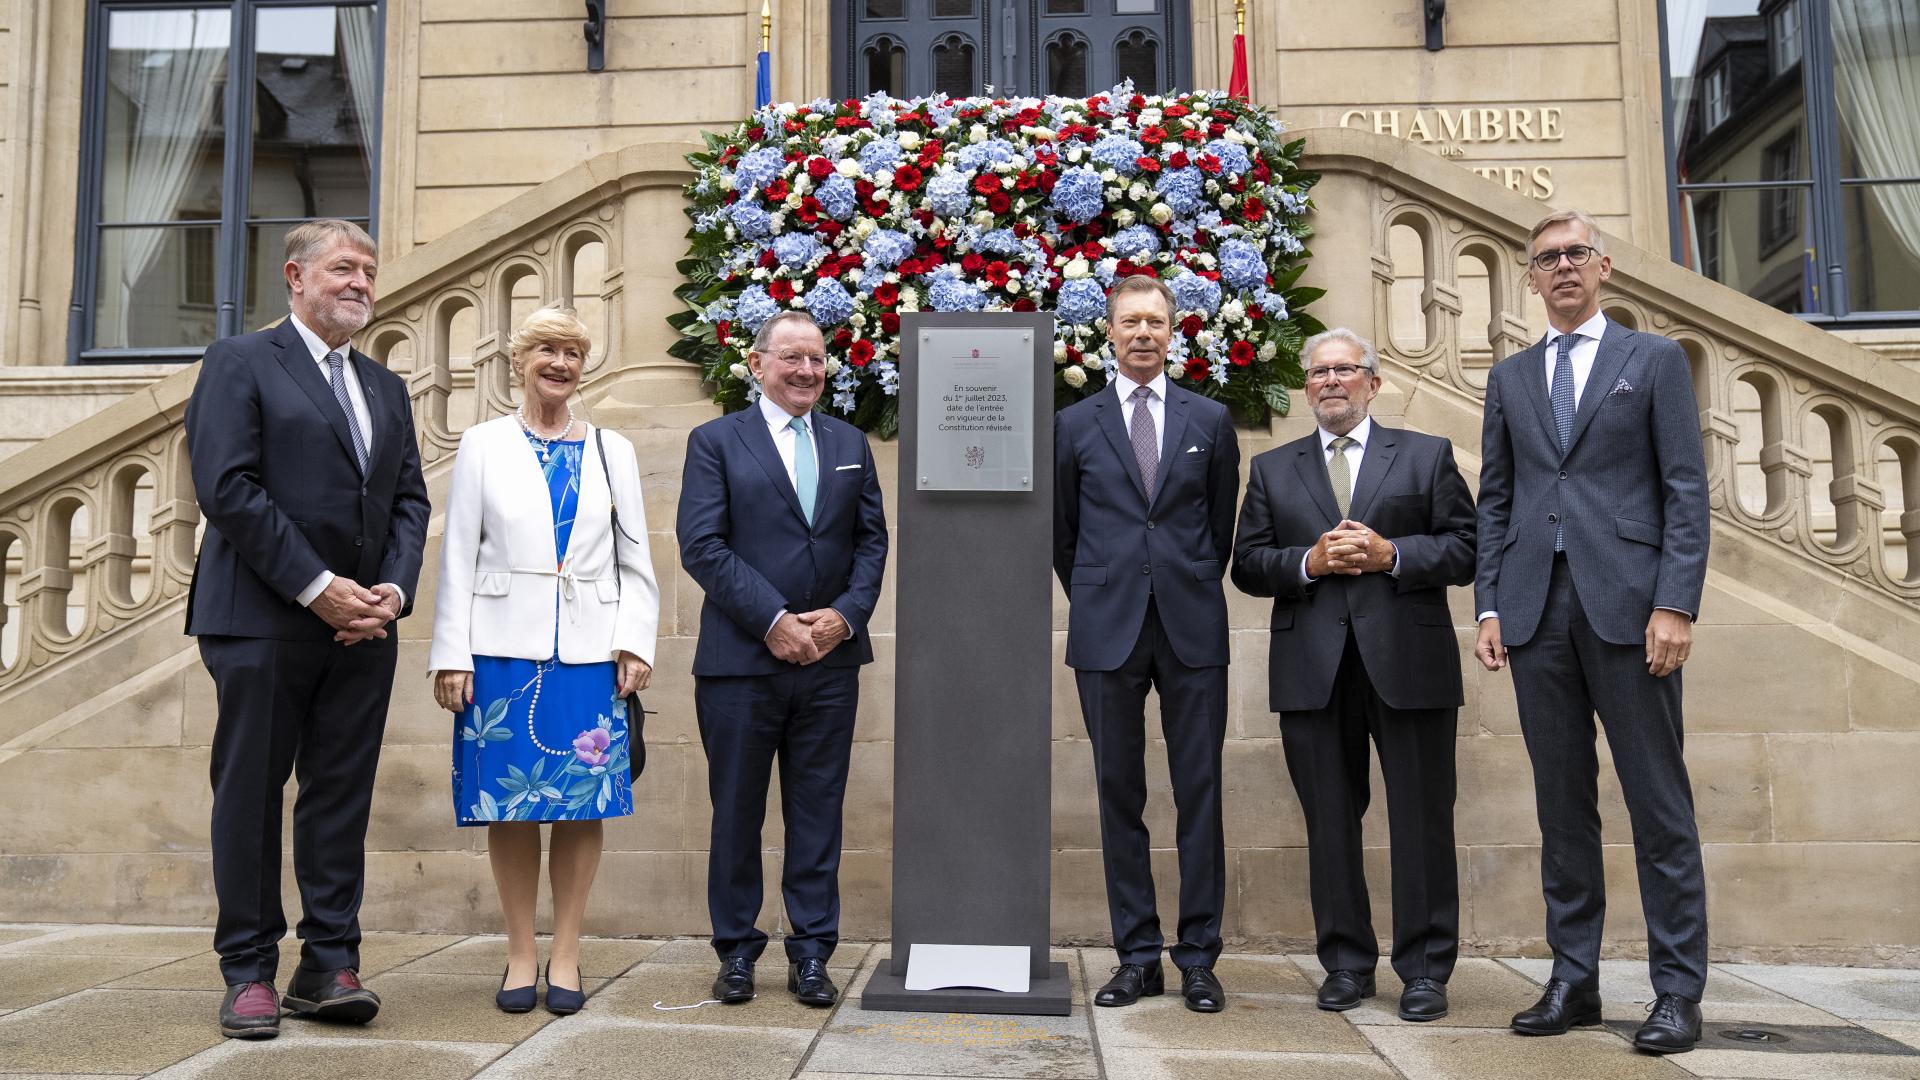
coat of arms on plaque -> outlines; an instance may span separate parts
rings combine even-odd
[[[984,448],[979,446],[969,446],[965,449],[964,456],[965,462],[968,467],[979,470],[984,464],[985,454]]]

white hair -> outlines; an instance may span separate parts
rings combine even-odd
[[[1314,335],[1306,340],[1300,354],[1303,362],[1310,362],[1316,350],[1327,342],[1338,341],[1353,345],[1361,351],[1364,367],[1375,376],[1380,373],[1377,350],[1371,342],[1346,327],[1335,327]]]

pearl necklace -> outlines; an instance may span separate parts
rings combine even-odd
[[[540,459],[543,464],[549,461],[551,443],[561,439],[569,433],[576,422],[575,415],[570,402],[566,404],[568,421],[562,431],[551,437],[544,437],[534,430],[528,420],[524,410],[524,402],[516,408],[516,415],[524,431],[539,443]]]

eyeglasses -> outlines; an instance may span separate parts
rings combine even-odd
[[[1315,367],[1307,370],[1305,376],[1308,382],[1323,382],[1331,379],[1348,380],[1363,372],[1371,374],[1371,369],[1361,366],[1349,364]]]
[[[1563,255],[1569,264],[1575,267],[1583,266],[1597,253],[1595,248],[1584,245],[1575,245],[1567,248],[1538,252],[1531,260],[1533,266],[1543,272],[1550,272],[1556,269]]]
[[[825,358],[823,354],[819,354],[792,352],[780,352],[773,355],[785,365],[795,367],[810,367],[825,368]]]

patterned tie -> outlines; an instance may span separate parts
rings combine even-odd
[[[1569,333],[1559,336],[1552,385],[1550,389],[1550,402],[1562,455],[1567,452],[1575,413],[1575,406],[1571,352],[1580,335]],[[1556,521],[1554,548],[1556,552],[1564,551],[1563,521]]]
[[[817,467],[808,426],[803,417],[794,416],[789,425],[795,433],[794,461],[795,487],[803,514],[809,525],[813,524],[816,495],[818,486]]]
[[[1349,514],[1352,485],[1349,460],[1345,452],[1346,448],[1356,444],[1356,440],[1346,436],[1338,436],[1327,444],[1332,452],[1327,463],[1329,478],[1337,507],[1343,520]]]
[[[365,438],[360,428],[356,413],[345,385],[344,374],[344,358],[338,350],[327,353],[326,359],[331,386],[335,397],[345,415],[359,469],[364,475],[367,467],[367,450]]]
[[[1130,427],[1130,439],[1139,467],[1147,499],[1151,503],[1157,492],[1158,443],[1155,424],[1148,405],[1153,393],[1147,386],[1138,386],[1130,396],[1134,404]]]

